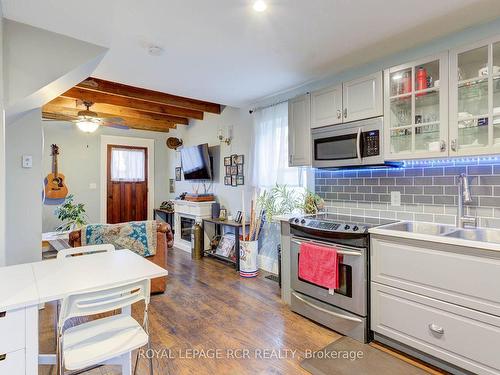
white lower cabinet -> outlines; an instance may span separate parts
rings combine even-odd
[[[1,355],[25,348],[25,321],[26,317],[25,308],[14,310],[11,311],[0,312],[0,355]]]
[[[38,305],[5,311],[0,311],[0,375],[36,375],[38,372]]]
[[[376,333],[428,355],[477,374],[500,374],[500,315],[498,308],[500,304],[500,296],[498,292],[499,259],[500,255],[456,246],[437,244],[427,241],[405,240],[389,237],[373,236],[371,242],[371,329]]]
[[[500,318],[464,308],[437,300],[376,283],[372,283],[371,314],[372,330],[421,351],[478,374],[500,374],[500,356],[498,351],[500,347]]]
[[[28,375],[30,374],[26,374],[25,361],[25,349],[21,349],[14,352],[0,354],[0,375]]]

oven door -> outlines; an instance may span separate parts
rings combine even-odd
[[[290,249],[291,253],[291,286],[293,290],[303,294],[361,316],[367,316],[367,253],[365,248],[356,248],[324,242],[292,237]],[[340,287],[334,291],[333,296],[329,293],[328,289],[301,279],[298,277],[298,269],[300,254],[300,245],[305,242],[315,243],[325,246],[335,248],[340,256],[338,273],[339,272]]]

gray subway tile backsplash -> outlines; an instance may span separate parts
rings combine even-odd
[[[467,173],[471,186],[472,204],[466,206],[467,214],[478,217],[480,226],[500,227],[500,162],[479,160],[456,160],[450,159],[446,161],[438,161],[405,168],[353,170],[315,170],[316,192],[325,199],[327,209],[331,211],[342,210],[342,213],[351,215],[406,220],[431,221],[447,224],[454,224],[456,212],[457,176],[461,173]],[[401,195],[401,206],[396,207],[391,205],[391,191],[399,191]]]

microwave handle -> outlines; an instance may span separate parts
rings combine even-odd
[[[362,128],[358,128],[356,144],[357,146],[357,157],[360,164],[362,163],[361,146],[361,142]]]

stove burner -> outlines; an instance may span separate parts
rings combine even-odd
[[[394,222],[394,221],[384,219],[344,215],[328,213],[323,213],[315,215],[293,218],[288,222],[296,227],[308,228],[322,231],[344,233],[349,233],[363,235],[367,235],[369,228]]]

